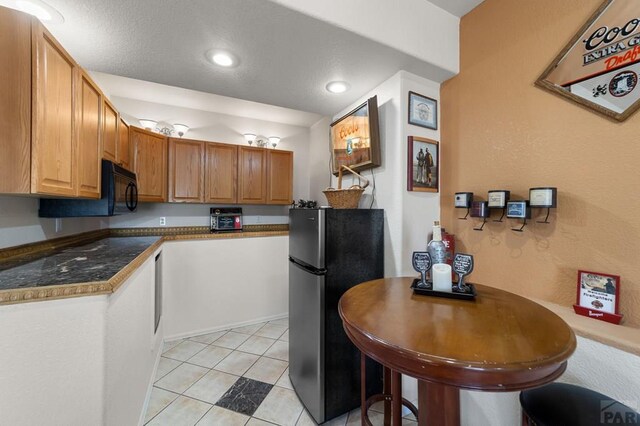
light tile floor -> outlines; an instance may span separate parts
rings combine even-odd
[[[145,419],[146,425],[194,426],[211,426],[215,425],[232,426],[274,426],[304,426],[316,424],[306,411],[293,390],[288,375],[288,319],[281,319],[266,323],[256,324],[169,342],[165,342],[160,360]],[[357,409],[324,424],[334,426],[360,425],[360,413]],[[375,404],[370,411],[370,417],[374,425],[382,425],[381,404]],[[403,420],[403,424],[413,426],[417,424],[409,413]]]

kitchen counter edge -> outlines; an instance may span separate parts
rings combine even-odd
[[[99,295],[107,295],[115,293],[130,276],[151,256],[159,249],[164,242],[198,240],[226,239],[249,238],[281,236],[288,236],[289,232],[285,230],[277,230],[275,231],[249,231],[238,233],[192,233],[168,235],[163,235],[159,240],[152,244],[107,281],[102,281],[56,285],[4,290],[0,290],[0,306],[40,301]],[[126,234],[121,236],[126,238]]]

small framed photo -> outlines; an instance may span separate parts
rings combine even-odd
[[[530,219],[531,215],[531,211],[526,200],[521,200],[517,201],[507,201],[507,210],[506,215],[508,218],[525,219]]]
[[[407,182],[407,191],[434,192],[439,192],[439,156],[438,141],[412,136],[408,136],[408,143]]]
[[[619,297],[620,287],[620,277],[614,275],[578,270],[577,294],[577,305],[587,309],[605,312],[611,314],[618,314]]]
[[[437,130],[438,126],[437,101],[428,97],[410,91],[408,101],[408,120],[409,124],[431,129]]]

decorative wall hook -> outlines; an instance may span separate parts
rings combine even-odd
[[[490,214],[488,207],[488,203],[485,201],[473,201],[471,208],[471,217],[483,218],[483,222],[479,228],[472,228],[476,231],[482,231],[485,225]]]
[[[473,199],[473,192],[456,192],[455,195],[455,208],[466,208],[467,211],[464,217],[458,219],[462,220],[466,220],[469,215]]]
[[[542,221],[537,221],[537,223],[543,223],[547,224],[550,223],[548,220],[550,213],[550,208],[557,208],[557,188],[553,187],[540,187],[536,188],[530,188],[529,193],[530,203],[530,207],[535,208],[547,208],[546,218]]]
[[[506,215],[508,218],[523,219],[522,227],[518,228],[512,228],[512,231],[518,232],[522,232],[527,223],[527,219],[531,219],[531,211],[528,200],[522,200],[518,201],[511,201],[507,202],[507,211]]]
[[[502,213],[499,219],[497,220],[494,219],[493,222],[502,222],[505,216],[506,212],[506,205],[510,198],[510,191],[506,190],[489,190],[488,193],[488,209],[501,209]]]

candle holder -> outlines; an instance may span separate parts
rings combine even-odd
[[[545,219],[542,221],[537,221],[537,223],[542,223],[547,224],[551,223],[548,220],[550,213],[550,208],[557,208],[557,188],[553,187],[540,187],[536,188],[530,188],[529,193],[530,207],[535,208],[546,208],[547,210]]]
[[[512,231],[519,232],[523,232],[524,227],[526,226],[527,220],[531,218],[531,211],[528,200],[520,200],[518,201],[511,201],[507,202],[507,212],[506,214],[507,218],[523,219],[523,225],[519,228],[512,228]]]
[[[483,218],[482,225],[478,228],[473,228],[473,230],[478,231],[482,231],[485,225],[490,214],[488,207],[488,203],[485,201],[473,201],[471,208],[471,217],[478,218]]]
[[[473,192],[456,192],[455,195],[455,208],[463,208],[468,209],[464,217],[457,219],[462,220],[466,220],[469,215],[471,207],[473,200]]]
[[[510,198],[510,191],[506,190],[489,190],[488,193],[488,208],[492,210],[496,210],[498,209],[502,210],[502,214],[498,220],[493,219],[493,222],[503,222],[506,212],[506,205]]]

